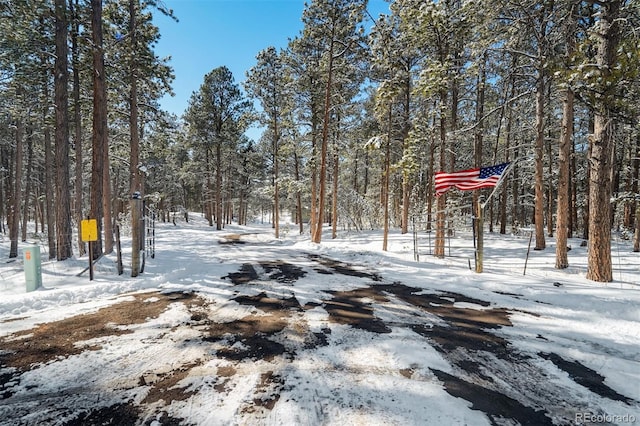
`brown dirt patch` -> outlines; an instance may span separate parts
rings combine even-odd
[[[390,333],[391,329],[384,324],[384,322],[374,316],[374,309],[371,302],[381,303],[388,302],[388,300],[377,287],[368,287],[342,292],[328,292],[333,295],[332,299],[325,302],[323,306],[330,316],[330,320],[336,323],[350,325],[357,328],[377,333]]]
[[[338,261],[337,260],[314,254],[308,254],[308,258],[329,269],[316,269],[316,272],[321,273],[333,273],[360,278],[367,278],[377,282],[382,281],[382,277],[377,273],[373,272],[367,272],[357,268],[353,265]]]
[[[81,353],[86,350],[99,350],[99,346],[84,347],[78,343],[88,340],[108,336],[115,336],[129,333],[132,331],[117,327],[127,325],[140,324],[157,317],[167,309],[168,305],[177,301],[196,301],[197,297],[194,293],[167,293],[153,292],[135,295],[133,300],[121,302],[109,307],[102,308],[94,313],[80,315],[69,318],[40,325],[35,328],[18,332],[0,339],[0,366],[11,367],[24,371],[31,369],[35,365]]]
[[[270,371],[261,375],[260,382],[256,388],[255,394],[256,396],[253,400],[254,406],[259,407],[263,407],[269,410],[272,410],[277,402],[280,398],[280,392],[283,388],[284,380],[281,376],[275,375],[273,371]]]
[[[204,363],[200,361],[193,363],[184,365],[170,372],[158,374],[151,373],[143,375],[140,379],[140,385],[144,386],[148,385],[152,387],[142,403],[154,403],[163,400],[167,405],[174,401],[180,401],[185,400],[195,393],[194,391],[187,391],[182,387],[178,386],[178,383],[187,377],[193,368]]]

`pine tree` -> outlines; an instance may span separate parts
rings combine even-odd
[[[335,120],[331,113],[339,103],[336,99],[341,97],[347,101],[351,100],[356,92],[349,91],[350,85],[345,84],[345,76],[350,76],[351,82],[355,83],[353,70],[358,64],[358,53],[364,42],[360,29],[366,2],[362,0],[320,0],[309,3],[303,13],[304,28],[300,40],[293,44],[293,49],[307,56],[307,60],[318,60],[317,65],[321,72],[315,75],[315,84],[321,83],[324,92],[320,110],[318,97],[312,98],[311,111],[313,119],[312,126],[314,149],[313,167],[319,163],[317,174],[318,194],[313,187],[316,180],[315,171],[312,175],[312,206],[311,237],[313,242],[321,243],[327,190],[329,140]],[[312,49],[321,56],[307,55],[305,48]],[[347,89],[342,94],[338,91],[339,86]],[[317,116],[317,111],[321,111],[321,115]],[[312,67],[306,66],[307,71]],[[320,128],[321,132],[315,133]]]
[[[414,77],[417,70],[417,66],[424,57],[423,49],[414,44],[412,38],[402,26],[398,7],[392,5],[392,15],[380,17],[371,33],[372,57],[375,71],[382,80],[378,87],[377,97],[381,108],[385,108],[384,104],[395,111],[392,115],[395,119],[387,124],[389,128],[388,137],[400,144],[401,157],[393,167],[401,173],[402,200],[401,229],[402,233],[408,232],[411,184],[412,176],[419,167],[416,155],[416,147],[409,135],[412,126]],[[388,226],[385,219],[385,229],[383,246],[386,250]],[[383,208],[387,217],[388,215],[386,203]],[[385,176],[385,187],[389,181]],[[381,118],[387,115],[381,113]]]
[[[215,209],[216,229],[221,231],[223,224],[223,148],[235,145],[242,125],[241,120],[242,116],[248,112],[250,108],[249,102],[245,100],[229,69],[225,67],[220,67],[211,71],[204,77],[204,81],[199,90],[192,95],[185,118],[196,138],[200,141],[200,145],[204,150],[208,159],[211,153],[215,161],[215,186],[211,187],[207,180],[207,190],[215,191]],[[206,176],[209,180],[211,164],[207,164]]]
[[[422,97],[435,100],[434,114],[437,118],[437,140],[439,160],[437,164],[440,171],[454,170],[456,154],[455,149],[456,142],[454,136],[458,127],[459,94],[460,74],[463,64],[462,49],[466,29],[463,21],[457,18],[464,15],[461,10],[461,3],[455,0],[424,4],[416,0],[398,0],[398,7],[404,30],[410,32],[414,45],[426,46],[427,51],[415,89]],[[443,258],[445,246],[446,194],[437,198],[436,213],[436,232],[434,254]]]
[[[274,227],[275,237],[279,239],[280,195],[280,147],[288,120],[291,114],[292,106],[292,101],[291,85],[289,75],[285,70],[285,64],[282,58],[283,53],[278,53],[274,47],[270,47],[257,54],[257,63],[247,74],[247,80],[245,84],[248,94],[258,100],[262,107],[260,123],[266,127],[271,138],[272,173],[274,216]]]

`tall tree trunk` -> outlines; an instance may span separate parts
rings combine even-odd
[[[43,138],[44,142],[45,168],[44,173],[45,209],[49,259],[53,259],[57,258],[55,224],[54,198],[53,181],[53,174],[54,168],[53,164],[51,140],[51,131],[50,127],[47,123],[49,120],[49,100],[48,79],[45,72],[45,82],[43,92],[43,112],[44,132]]]
[[[382,183],[382,193],[383,221],[383,245],[382,250],[387,252],[388,244],[389,218],[389,203],[390,181],[390,176],[391,150],[390,150],[392,135],[392,104],[390,103],[388,108],[387,127],[388,125],[387,131],[385,148],[384,167]]]
[[[320,155],[319,189],[318,212],[318,222],[312,240],[315,243],[320,243],[322,238],[322,231],[324,220],[324,211],[326,192],[327,158],[328,144],[328,138],[330,122],[331,98],[331,90],[333,73],[334,51],[334,41],[336,29],[334,22],[331,32],[331,39],[329,47],[328,58],[329,58],[325,91],[325,96],[323,126]]]
[[[55,25],[56,53],[54,77],[55,99],[55,148],[56,170],[56,226],[57,260],[65,260],[73,256],[72,243],[72,234],[69,184],[70,180],[69,161],[68,94],[68,76],[67,11],[66,0],[55,0],[55,7],[56,21]]]
[[[633,251],[636,252],[640,252],[640,203],[637,203],[635,222],[635,230],[633,244]]]
[[[222,137],[218,134],[216,144],[216,193],[215,200],[216,230],[222,230],[223,226],[222,213],[222,141],[219,139]]]
[[[568,225],[570,212],[569,205],[570,158],[571,154],[571,146],[573,138],[574,112],[573,113],[574,101],[574,95],[571,89],[567,88],[564,92],[562,126],[558,162],[558,168],[559,172],[557,193],[556,234],[556,261],[555,268],[562,269],[569,267],[568,258],[568,243],[567,245],[569,227]]]
[[[107,109],[106,86],[103,45],[102,16],[102,0],[91,0],[92,37],[93,47],[92,51],[93,69],[92,77],[93,83],[93,118],[92,141],[92,169],[90,199],[91,209],[90,216],[98,221],[98,240],[92,243],[92,256],[94,260],[102,255],[102,238],[103,196],[104,155],[107,145]]]
[[[435,134],[430,134],[429,152],[428,175],[427,192],[426,196],[427,202],[427,230],[430,231],[433,229],[433,212],[434,196],[435,184],[434,180],[435,172],[435,155],[438,145]],[[430,125],[435,128],[437,119],[434,114]],[[437,106],[437,101],[434,99],[432,108],[435,110]]]
[[[638,194],[640,185],[639,181],[640,177],[640,150],[640,132],[636,132],[633,136],[634,141],[629,141],[630,160],[631,170],[628,176],[626,187],[626,192],[633,194]],[[634,198],[625,203],[624,224],[625,228],[630,229],[634,229],[635,219],[635,214],[638,202],[639,201]]]
[[[16,118],[15,140],[16,144],[15,149],[15,161],[14,184],[11,206],[11,210],[9,216],[9,236],[11,244],[10,249],[9,258],[14,258],[18,256],[18,242],[19,226],[22,191],[21,185],[23,170],[22,171],[23,155],[24,123],[21,117]],[[18,92],[18,96],[22,95]]]
[[[426,200],[427,198],[427,222],[426,227],[430,232],[433,228],[432,224],[433,218],[434,181],[433,177],[435,173],[435,162],[436,142],[433,136],[430,143],[428,169],[427,174],[428,178]]]
[[[137,70],[136,53],[137,49],[136,22],[136,6],[137,0],[129,0],[129,35],[131,46],[131,57],[129,67],[130,86],[129,107],[130,111],[129,120],[130,142],[130,156],[129,160],[130,170],[130,193],[132,196],[130,205],[131,209],[140,208],[140,202],[133,199],[136,198],[142,199],[143,193],[140,183],[139,168],[139,146],[138,117]],[[140,263],[140,252],[143,248],[141,239],[142,231],[142,220],[133,221],[133,213],[131,226],[132,240],[132,276],[134,277],[138,275]]]
[[[446,205],[446,193],[437,197],[436,210],[436,233],[434,251],[434,255],[437,257],[443,258],[445,254],[445,225],[446,217],[445,213]],[[441,111],[439,130],[440,159],[439,166],[441,171],[446,169],[446,118],[442,109]],[[440,96],[441,106],[446,105],[447,94],[443,92]]]
[[[411,77],[411,65],[408,63],[405,70],[404,92],[403,115],[403,127],[402,134],[403,156],[409,148],[408,144],[409,140],[409,135],[411,124],[411,88],[412,84]],[[401,231],[402,235],[408,233],[408,227],[410,207],[410,174],[408,170],[403,170],[402,175],[402,210]]]
[[[564,90],[563,111],[558,157],[558,178],[556,224],[556,269],[563,269],[569,267],[568,256],[568,238],[570,226],[570,189],[571,173],[570,160],[572,148],[574,119],[574,93],[568,85]],[[566,46],[566,55],[568,62],[572,58],[575,48],[575,28],[576,22],[575,7],[571,7],[567,29],[565,36]]]
[[[535,250],[542,250],[546,248],[546,244],[544,232],[544,173],[543,169],[544,159],[544,99],[545,89],[544,66],[541,64],[538,70],[538,75],[536,95],[536,116],[535,165],[535,205],[534,210],[535,232]],[[542,53],[540,53],[540,61],[542,61]]]
[[[32,180],[31,178],[33,166],[33,141],[32,132],[28,128],[28,135],[26,139],[27,145],[27,164],[25,176],[26,185],[24,193],[24,200],[23,209],[21,242],[25,242],[27,239],[27,230],[29,214],[29,199],[32,193]],[[37,199],[34,198],[34,208],[37,203]],[[36,219],[36,233],[37,231],[37,217]]]
[[[508,107],[505,130],[505,161],[509,162],[510,160],[513,116],[513,110],[511,107],[510,102],[506,102],[507,109]],[[502,197],[500,207],[500,220],[501,224],[500,229],[500,234],[506,234],[507,214],[508,185],[504,184],[502,188]],[[511,79],[509,99],[513,99],[515,92],[515,74]],[[513,69],[517,64],[517,60],[514,58],[513,65]],[[512,229],[516,218],[512,216]],[[515,165],[514,167],[514,173],[515,171]],[[515,158],[516,162],[517,158]]]
[[[113,252],[114,242],[114,236],[112,219],[113,201],[111,187],[110,171],[109,148],[109,144],[107,140],[104,150],[103,186],[103,205],[104,227],[104,253],[108,254]]]
[[[80,96],[79,57],[78,43],[79,27],[79,18],[77,13],[78,7],[78,0],[70,0],[69,2],[72,19],[71,31],[72,51],[72,65],[74,120],[74,137],[75,159],[75,217],[78,230],[81,226],[81,222],[84,218],[82,209],[83,205],[83,144],[81,107]],[[79,256],[84,256],[86,253],[86,248],[79,231],[77,243]]]
[[[524,224],[523,223],[520,218],[518,209],[519,203],[519,183],[518,185],[519,179],[518,177],[519,173],[519,169],[517,161],[513,167],[512,192],[512,201],[511,214],[513,223],[511,227],[515,228]],[[519,154],[518,143],[518,139],[519,138],[515,137],[514,144],[514,158],[518,158]]]
[[[55,183],[53,154],[51,140],[51,125],[50,108],[51,104],[50,85],[50,66],[49,59],[44,52],[40,52],[40,60],[42,72],[42,98],[40,102],[42,106],[43,140],[44,160],[44,170],[40,179],[44,182],[44,200],[47,236],[49,259],[55,259],[57,256],[56,244],[54,188],[54,181]],[[45,25],[44,20],[41,20],[41,31],[45,31]],[[46,229],[43,223],[42,230]]]
[[[554,190],[553,185],[547,183],[547,191],[546,216],[547,234],[551,239],[554,235],[553,220],[554,216],[553,215],[554,211],[553,210]],[[552,135],[548,135],[546,139],[547,155],[549,159],[548,164],[548,173],[549,179],[552,179],[553,173],[553,158]],[[549,120],[551,119],[549,116]]]
[[[5,187],[9,179],[3,179],[4,183],[0,182],[0,234],[4,235],[5,231],[5,218],[6,210],[5,212],[6,198],[6,189]],[[9,170],[9,167],[7,167],[6,159],[7,157],[6,153],[6,149],[0,146],[0,166],[5,170]]]
[[[211,178],[212,171],[211,168],[211,156],[210,151],[208,146],[206,145],[205,150],[206,177],[203,204],[205,218],[208,222],[209,226],[213,226],[213,205],[212,198],[213,186]]]
[[[585,204],[583,212],[583,239],[588,241],[589,237],[589,226],[590,221],[589,217],[590,209],[590,197],[591,167],[587,165],[586,170],[586,176],[585,183],[586,183],[584,204]],[[588,134],[593,135],[595,131],[594,128],[594,112],[592,108],[589,108],[589,123],[588,125],[589,129]],[[592,155],[592,143],[589,143],[587,149],[587,164]]]
[[[338,207],[338,193],[339,181],[338,177],[339,169],[339,160],[338,145],[337,141],[334,141],[333,148],[333,174],[332,181],[333,179],[332,202],[332,240],[337,238]]]
[[[631,192],[635,194],[640,194],[640,133],[635,136],[635,146],[633,164],[633,182],[631,186]],[[632,205],[636,210],[640,205],[640,200],[634,199]],[[631,223],[635,223],[637,228],[637,217],[634,219],[632,219]]]
[[[483,142],[484,124],[483,119],[484,111],[485,89],[484,89],[486,77],[485,78],[486,59],[486,55],[483,55],[483,61],[480,67],[480,72],[477,78],[476,99],[475,117],[476,127],[474,133],[474,166],[478,168],[482,167],[483,157]],[[478,191],[473,191],[472,200],[472,204],[478,213],[478,216],[484,213],[480,211],[482,201],[480,200]],[[479,227],[483,226],[483,220],[475,220],[476,229],[475,233],[479,243],[483,230]],[[492,219],[490,220],[491,232],[493,229]],[[476,214],[474,210],[473,214]]]
[[[46,226],[44,216],[44,203],[41,201],[44,197],[42,191],[42,185],[35,185],[34,192],[34,218],[36,234],[38,231],[38,223],[40,223],[42,232],[46,232]],[[42,172],[37,175],[41,178],[42,176]]]
[[[274,196],[274,235],[277,240],[280,236],[280,231],[279,233],[280,225],[279,226],[280,218],[279,188],[279,136],[278,120],[276,116],[273,123],[274,134],[273,139],[273,174]]]
[[[298,188],[296,191],[296,204],[297,216],[299,224],[299,232],[301,236],[304,231],[303,219],[301,191]],[[300,175],[300,171],[299,162],[300,160],[296,149],[294,147],[294,156],[295,178],[297,183],[299,184],[301,179]]]
[[[604,96],[596,100],[594,122],[594,134],[590,141],[591,148],[590,167],[590,185],[589,198],[590,202],[589,217],[589,240],[587,279],[606,283],[612,281],[611,242],[611,208],[610,204],[611,194],[615,123],[610,110],[615,94],[611,92],[611,88],[603,87]],[[612,0],[601,4],[600,18],[595,32],[599,38],[596,62],[601,73],[601,81],[608,82],[615,64],[617,47],[620,38],[619,21],[622,0]]]
[[[312,104],[312,125],[311,130],[312,144],[312,148],[310,164],[311,196],[310,223],[310,235],[313,240],[314,235],[315,235],[317,223],[319,219],[317,213],[317,198],[318,194],[317,181],[317,159],[318,155],[317,124],[315,109]]]
[[[570,160],[569,164],[570,170],[569,189],[570,199],[570,210],[568,220],[568,238],[573,238],[573,232],[577,229],[578,219],[578,202],[577,200],[578,194],[576,182],[576,166],[575,143],[573,140],[570,147]]]

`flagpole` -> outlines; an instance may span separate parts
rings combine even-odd
[[[485,204],[481,203],[479,199],[476,207],[477,211],[476,216],[476,224],[478,228],[477,233],[477,244],[476,273],[483,273],[483,248],[484,246],[483,241],[484,223],[483,212]]]
[[[472,231],[474,250],[474,265],[477,271],[478,263],[478,250],[476,242],[477,240],[477,228],[476,230],[477,220],[476,213],[477,205],[474,205],[473,200],[472,203],[471,209],[472,215]],[[469,269],[471,269],[470,266]]]
[[[483,258],[484,240],[483,236],[484,230],[484,208],[500,186],[504,180],[506,176],[511,170],[516,161],[510,163],[501,175],[493,190],[484,202],[480,202],[478,198],[478,203],[476,207],[477,211],[475,214],[475,221],[479,229],[475,233],[477,236],[477,245],[474,237],[474,246],[476,246],[476,273],[483,273]]]

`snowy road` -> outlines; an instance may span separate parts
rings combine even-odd
[[[507,290],[500,286],[509,276],[468,277],[469,272],[415,265],[356,247],[353,241],[329,250],[305,243],[284,244],[259,233],[220,236],[205,227],[161,228],[157,255],[135,286],[123,277],[112,295],[113,279],[106,274],[94,284],[74,287],[74,291],[90,291],[100,301],[60,302],[61,294],[71,291],[62,284],[29,296],[11,296],[0,322],[0,425],[173,424],[220,425],[240,424],[291,425],[401,425],[574,424],[594,419],[606,424],[631,424],[640,420],[640,358],[638,344],[640,316],[622,300],[640,298],[637,291],[601,293],[595,286],[556,302],[553,295],[566,294],[566,289],[541,287],[541,281],[515,282]]]

